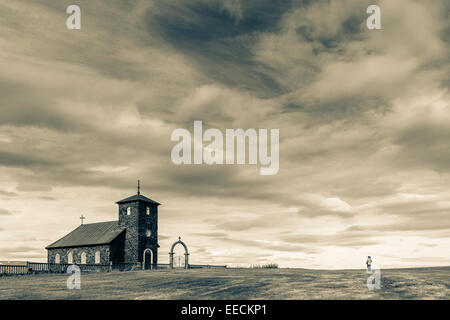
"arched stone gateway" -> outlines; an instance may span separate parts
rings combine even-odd
[[[143,254],[143,258],[142,269],[144,270],[148,269],[152,269],[153,253],[151,249],[148,248],[144,250]]]
[[[173,269],[174,267],[174,258],[173,260],[174,254],[174,249],[177,244],[181,244],[184,247],[185,251],[185,264],[184,268],[187,269],[189,268],[189,262],[188,264],[189,256],[189,255],[187,247],[185,243],[181,241],[181,237],[180,237],[177,239],[179,240],[174,243],[173,244],[169,253],[170,259],[170,268]]]

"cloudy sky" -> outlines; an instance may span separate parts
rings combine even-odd
[[[450,184],[449,1],[386,0],[296,1],[193,0],[85,1],[66,0],[0,1],[0,260],[46,261],[46,246],[80,225],[79,215],[87,216],[85,223],[118,219],[115,201],[136,193],[136,179],[142,180],[142,193],[159,202],[160,263],[167,263],[170,244],[180,235],[191,251],[191,263],[244,265],[274,262],[284,267],[325,268],[361,268],[369,254],[380,267],[398,267],[450,265]],[[276,176],[260,176],[258,167],[246,165],[176,166],[171,161],[171,132],[178,127],[192,130],[194,120],[203,120],[204,128],[280,128],[280,170]],[[382,31],[366,29],[366,7],[372,3],[381,6]],[[74,3],[81,6],[82,30],[66,29],[66,7]]]

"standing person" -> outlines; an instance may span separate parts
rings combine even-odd
[[[372,260],[370,256],[368,256],[366,262],[367,268],[367,272],[371,272],[371,268]]]

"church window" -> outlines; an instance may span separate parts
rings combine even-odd
[[[68,264],[73,264],[73,254],[74,253],[70,252],[68,254]]]
[[[99,264],[100,262],[100,251],[96,251],[95,254],[95,264]]]
[[[81,257],[81,264],[86,264],[86,253],[84,252],[82,252]]]
[[[148,206],[146,209],[146,214],[149,215],[150,215],[150,209]]]
[[[60,263],[60,256],[61,255],[57,254],[55,256],[55,263],[58,264]]]
[[[130,215],[131,213],[131,207],[127,207],[127,215]]]

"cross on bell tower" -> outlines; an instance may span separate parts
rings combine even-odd
[[[86,219],[83,215],[80,216],[81,224],[82,226],[83,224],[83,220]]]
[[[138,180],[138,184],[137,195],[140,195],[140,180]]]

